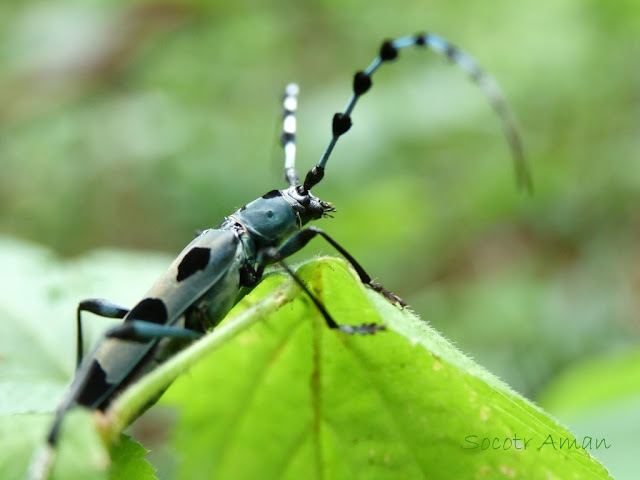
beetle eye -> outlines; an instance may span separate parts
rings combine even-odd
[[[311,197],[308,192],[301,193],[297,188],[293,188],[289,190],[289,195],[297,202],[304,207],[308,207],[310,205]]]
[[[310,204],[310,197],[307,195],[305,195],[298,198],[299,203],[306,207],[307,206]]]

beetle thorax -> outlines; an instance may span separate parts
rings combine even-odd
[[[308,192],[300,193],[301,187],[296,186],[283,190],[273,190],[246,205],[237,211],[229,218],[242,225],[251,236],[258,246],[272,246],[277,245],[311,220],[318,219],[335,210],[332,205],[319,199]]]

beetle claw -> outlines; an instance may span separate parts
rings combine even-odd
[[[370,324],[352,325],[339,325],[338,328],[341,331],[351,335],[357,334],[362,335],[372,335],[379,331],[385,331],[387,326],[374,323],[368,323]]]
[[[381,294],[389,301],[394,305],[398,304],[403,309],[408,305],[403,299],[387,290],[381,285],[377,283],[373,282],[369,282],[369,286],[375,291]]]

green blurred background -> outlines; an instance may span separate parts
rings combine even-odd
[[[282,155],[278,145],[281,91],[289,80],[300,83],[298,166],[303,173],[316,162],[329,138],[331,116],[347,103],[353,71],[366,67],[382,40],[426,30],[441,34],[471,53],[499,82],[519,119],[536,189],[534,197],[516,192],[509,153],[498,122],[479,90],[458,69],[425,51],[403,51],[399,60],[376,74],[373,87],[354,111],[354,129],[342,139],[328,165],[326,178],[313,192],[338,207],[336,218],[316,223],[343,244],[378,279],[464,351],[581,434],[607,438],[614,446],[605,452],[594,452],[617,478],[635,478],[640,462],[632,453],[640,448],[640,372],[639,361],[640,217],[634,211],[640,197],[640,8],[636,0],[408,1],[134,2],[100,0],[54,3],[3,0],[0,13],[0,234],[42,244],[69,258],[103,247],[176,253],[192,238],[194,230],[218,225],[233,210],[269,190],[282,187]],[[295,258],[334,252],[320,240]]]

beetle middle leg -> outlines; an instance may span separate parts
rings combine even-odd
[[[176,327],[169,325],[159,324],[144,320],[129,319],[122,324],[108,330],[104,336],[108,338],[115,338],[137,342],[146,342],[161,338],[180,338],[190,340],[194,340],[204,335],[199,332],[185,328]]]
[[[108,330],[104,336],[108,338],[116,338],[138,342],[145,342],[160,338],[172,337],[192,340],[200,337],[201,333],[192,330],[159,324],[143,320],[131,319]],[[82,312],[89,312],[102,317],[123,319],[131,310],[104,299],[88,299],[79,303],[77,310],[77,362],[76,369],[80,366],[83,356]]]

